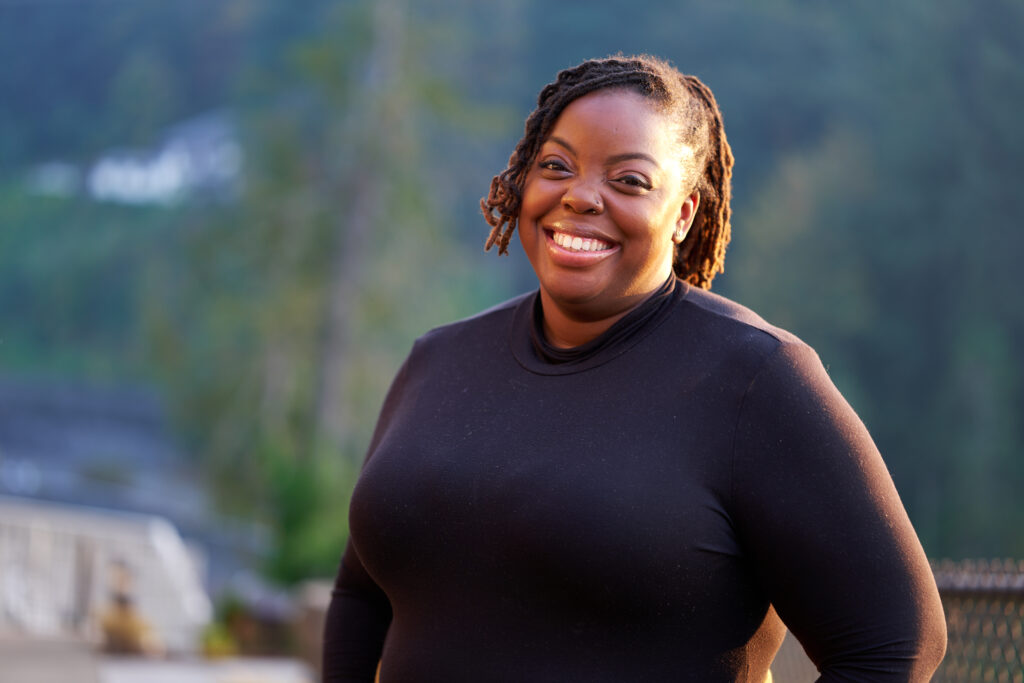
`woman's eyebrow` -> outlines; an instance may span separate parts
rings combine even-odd
[[[634,159],[639,159],[647,161],[657,168],[661,168],[656,160],[648,154],[636,152],[637,153],[626,153],[614,155],[608,158],[607,161],[608,165]]]
[[[610,165],[624,161],[635,159],[645,160],[660,169],[660,166],[654,158],[644,153],[636,152],[634,153],[626,153],[614,155],[607,159],[606,163]],[[550,136],[548,140],[562,147],[575,156],[578,154],[575,148],[567,141],[557,136]]]
[[[571,153],[571,154],[576,155],[577,153],[574,147],[565,140],[559,137],[555,136],[549,137],[549,141],[553,142],[561,146]]]

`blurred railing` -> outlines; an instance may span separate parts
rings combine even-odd
[[[172,651],[186,652],[196,650],[199,631],[211,618],[211,606],[199,579],[194,561],[174,527],[162,518],[113,512],[0,496],[0,634],[5,631],[46,638],[98,637],[98,623],[115,594],[130,595],[133,609],[152,629],[161,645]]]

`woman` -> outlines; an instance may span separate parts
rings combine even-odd
[[[766,323],[752,312],[706,291],[722,265],[729,234],[731,155],[715,99],[703,83],[652,57],[593,60],[562,72],[542,92],[507,169],[494,179],[482,206],[493,229],[487,244],[505,252],[515,231],[538,277],[539,289],[464,321],[433,330],[417,341],[388,394],[351,507],[351,541],[344,555],[328,617],[325,646],[326,681],[371,681],[379,664],[381,681],[764,681],[787,626],[799,639],[827,681],[927,681],[945,651],[944,618],[927,561],[886,470],[864,427],[835,389],[812,350],[792,335]]]

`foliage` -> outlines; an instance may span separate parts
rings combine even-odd
[[[269,522],[278,540],[266,570],[282,581],[331,572],[345,534],[348,495],[386,386],[415,336],[437,324],[472,313],[534,283],[524,260],[477,256],[486,232],[475,202],[505,161],[539,85],[582,57],[634,50],[664,55],[711,84],[721,104],[736,155],[734,243],[716,288],[811,342],[878,442],[929,555],[1024,555],[1024,512],[1015,500],[1024,482],[1024,369],[1014,350],[1024,347],[1024,310],[1020,305],[1023,199],[1017,187],[1024,137],[1015,119],[1024,101],[1024,8],[1012,0],[960,3],[899,0],[885,9],[787,0],[679,3],[656,0],[630,10],[605,2],[480,4],[466,0],[309,2],[301,10],[270,0],[143,2],[94,9],[95,3],[22,3],[0,8],[0,142],[0,361],[2,372],[62,374],[158,382],[165,390],[180,433],[206,471],[225,509]],[[245,153],[245,186],[237,202],[141,208],[29,195],[21,182],[28,165],[56,158],[84,164],[108,148],[152,146],[170,124],[215,107],[233,111]]]
[[[146,317],[150,348],[181,411],[180,415],[216,484],[222,505],[239,513],[268,519],[279,541],[267,565],[272,576],[288,581],[333,571],[346,532],[348,495],[386,386],[414,336],[440,321],[469,313],[485,304],[486,290],[468,286],[476,278],[461,247],[440,231],[445,222],[422,180],[426,173],[415,126],[431,118],[438,90],[417,72],[416,55],[401,50],[402,17],[381,12],[379,5],[326,6],[321,30],[283,46],[271,73],[246,79],[241,127],[247,159],[246,187],[240,202],[211,213],[179,233],[167,264],[150,272]],[[334,34],[344,32],[354,39],[339,42]]]
[[[201,652],[206,658],[214,659],[237,656],[238,647],[229,629],[221,621],[215,621],[206,626],[201,635]]]
[[[887,460],[926,547],[933,553],[960,555],[1024,554],[1024,539],[1019,535],[1024,513],[1013,501],[1024,475],[1020,421],[1024,368],[1009,351],[1024,338],[1024,314],[1015,299],[1020,286],[1016,257],[1024,247],[1024,239],[1010,226],[1024,215],[1024,201],[1013,187],[1014,159],[1024,152],[1024,137],[1006,115],[1012,102],[1024,102],[1023,50],[1005,26],[1024,25],[1024,11],[1015,3],[992,1],[941,13],[925,2],[894,5],[895,24],[915,24],[921,34],[912,41],[889,22],[877,23],[868,11],[849,13],[859,29],[835,48],[850,75],[847,95],[816,142],[780,159],[776,173],[739,212],[737,243],[730,264],[730,289],[772,320],[801,333],[818,348],[837,382],[870,427]]]

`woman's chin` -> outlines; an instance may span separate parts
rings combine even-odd
[[[548,298],[557,305],[570,307],[585,306],[597,300],[604,298],[605,288],[597,284],[584,281],[576,282],[567,282],[563,281],[556,284],[541,285]]]
[[[620,313],[624,302],[622,297],[615,295],[604,288],[579,286],[577,287],[560,287],[544,288],[545,294],[545,303],[555,305],[562,313],[579,320],[595,321],[614,316]]]

